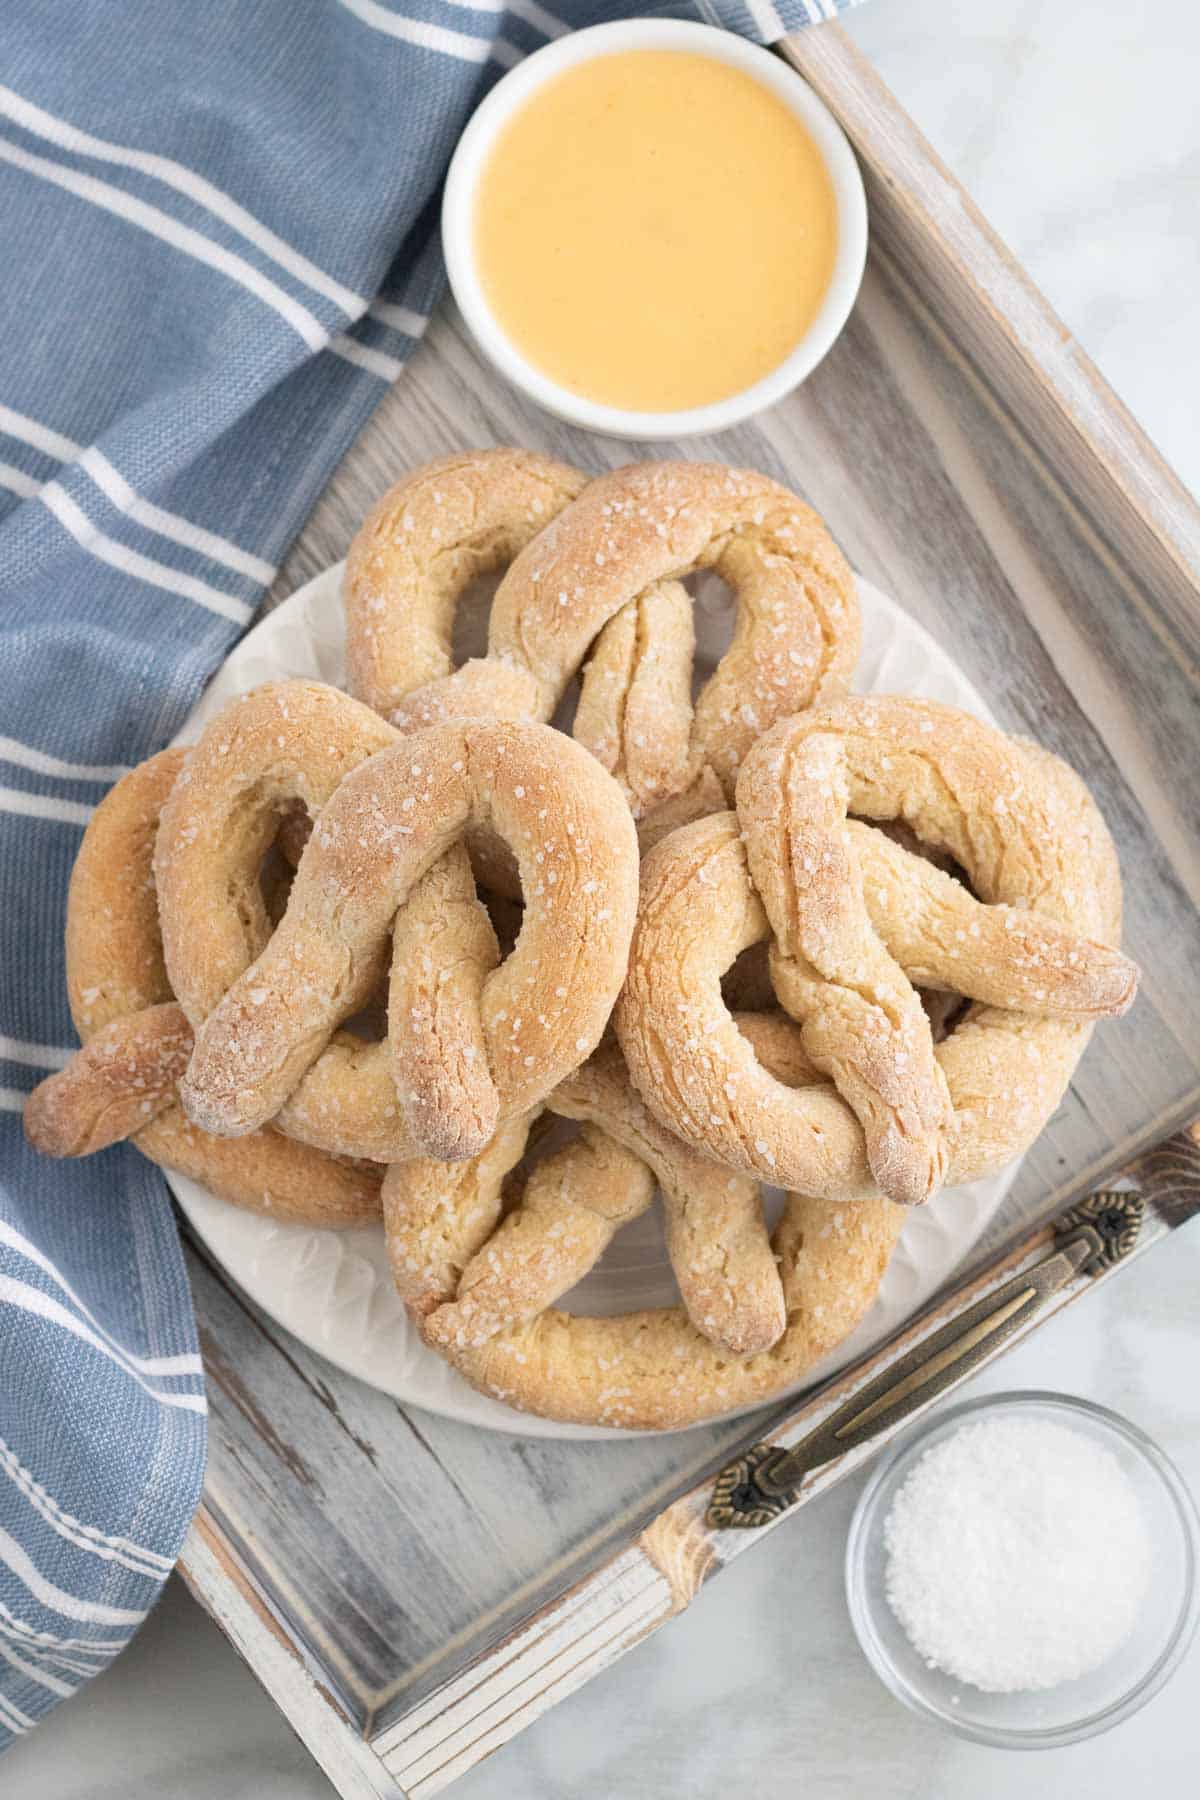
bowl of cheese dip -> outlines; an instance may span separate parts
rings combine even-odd
[[[666,19],[615,22],[566,35],[530,56],[497,83],[469,121],[449,167],[441,221],[450,284],[464,320],[482,351],[507,379],[553,414],[595,431],[639,439],[673,438],[724,429],[778,401],[810,373],[841,331],[860,285],[867,244],[866,204],[857,164],[840,126],[806,83],[783,61],[723,29]]]

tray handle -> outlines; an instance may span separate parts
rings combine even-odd
[[[885,1431],[890,1434],[900,1423],[964,1379],[977,1366],[989,1360],[1009,1338],[1024,1330],[1049,1299],[1078,1274],[1096,1275],[1125,1258],[1135,1246],[1146,1209],[1140,1192],[1101,1190],[1065,1212],[1052,1226],[1057,1242],[1052,1252],[949,1320],[863,1386],[789,1450],[763,1442],[751,1447],[717,1476],[705,1521],[714,1529],[755,1528],[769,1523],[795,1502],[807,1474]]]

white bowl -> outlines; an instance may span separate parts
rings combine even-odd
[[[793,70],[774,55],[725,30],[686,21],[646,19],[603,24],[569,34],[535,52],[504,76],[482,102],[463,132],[447,173],[442,215],[443,246],[452,292],[477,346],[504,377],[555,416],[593,431],[624,438],[651,440],[710,433],[732,426],[775,403],[806,378],[832,345],[847,320],[860,284],[867,250],[866,202],[858,166],[843,132],[821,100]],[[643,412],[599,404],[560,386],[527,361],[501,330],[488,304],[475,264],[473,218],[477,184],[497,138],[513,115],[541,85],[571,67],[604,54],[639,49],[689,51],[721,60],[754,77],[779,98],[803,124],[818,147],[832,183],[837,207],[838,243],[832,278],[815,319],[786,360],[754,385],[706,406],[667,412]]]

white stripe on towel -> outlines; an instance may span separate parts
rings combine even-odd
[[[0,1526],[0,1559],[21,1581],[38,1602],[49,1609],[80,1622],[120,1626],[138,1624],[145,1615],[143,1611],[119,1608],[83,1599],[58,1587],[43,1576],[21,1545]]]
[[[42,482],[8,463],[0,462],[0,485],[24,499],[33,497],[39,492]]]
[[[77,1686],[62,1681],[48,1671],[26,1661],[0,1641],[0,1657],[30,1680],[63,1698],[71,1697],[78,1690]]]
[[[774,43],[786,35],[786,30],[772,0],[745,0],[748,11],[765,42]],[[804,0],[806,7],[811,10],[812,0]]]
[[[472,10],[502,14],[507,11],[524,21],[547,37],[556,37],[565,35],[573,28],[533,0],[445,0],[446,4]]]
[[[269,583],[277,572],[276,566],[243,549],[236,543],[140,497],[105,455],[95,447],[87,448],[7,406],[0,405],[0,432],[20,440],[61,462],[77,462],[120,511],[150,529],[260,582]],[[27,482],[33,482],[32,493],[43,485],[19,470],[13,472]]]
[[[486,63],[493,50],[492,40],[421,22],[390,11],[375,0],[340,0],[340,4],[363,23],[382,33],[417,46],[451,55],[475,63]]]
[[[80,1662],[77,1657],[43,1652],[47,1662],[58,1668],[81,1676],[86,1680],[98,1673],[105,1662],[111,1660],[111,1654],[104,1655],[100,1664],[90,1665]]]
[[[369,306],[367,314],[403,334],[418,338],[423,334],[429,323],[428,315],[422,314],[401,305],[376,298]]]
[[[90,447],[81,454],[79,464],[117,509],[148,529],[265,585],[273,580],[277,571],[275,565],[240,549],[237,545],[158,506],[138,495],[114,466],[98,449]]]
[[[69,1049],[17,1039],[0,1034],[0,1059],[39,1069],[63,1069],[76,1053]]]
[[[107,1346],[102,1339],[58,1302],[41,1291],[0,1274],[0,1304],[8,1304],[59,1327],[87,1343],[133,1379],[150,1397],[159,1403],[202,1414],[207,1413],[207,1403],[203,1396],[192,1394],[176,1394],[152,1387]]]
[[[83,1522],[64,1509],[21,1462],[8,1444],[0,1437],[0,1467],[29,1504],[59,1536],[65,1540],[106,1560],[118,1562],[133,1572],[156,1578],[173,1567],[170,1559],[140,1546],[123,1537],[111,1535]]]
[[[400,360],[344,335],[332,339],[329,348],[334,354],[368,371],[385,381],[394,382],[403,371],[403,364]]]
[[[86,826],[95,809],[90,805],[34,794],[6,787],[0,787],[0,811],[14,814]]]
[[[143,1374],[162,1376],[203,1376],[203,1365],[200,1357],[192,1352],[163,1357],[143,1358],[126,1349],[107,1331],[81,1297],[47,1256],[12,1225],[0,1218],[0,1242],[40,1268],[72,1301],[79,1310],[122,1358]]]
[[[571,28],[539,4],[537,0],[506,0],[505,9],[548,38],[565,36]]]
[[[17,1708],[15,1704],[0,1694],[0,1723],[15,1734],[21,1735],[33,1728],[35,1722]]]
[[[366,306],[366,299],[334,279],[251,214],[246,208],[205,178],[169,157],[118,145],[92,135],[47,112],[6,87],[0,86],[0,110],[31,133],[76,153],[152,176],[204,207],[298,279],[333,302],[352,318],[360,317]]]
[[[0,734],[0,759],[28,769],[33,772],[52,778],[75,781],[109,783],[117,781],[130,772],[129,766],[121,764],[103,765],[82,764],[55,757]]]
[[[163,211],[129,195],[113,185],[27,151],[10,140],[0,137],[0,159],[54,184],[88,202],[110,212],[189,255],[231,279],[272,308],[296,331],[314,353],[324,347],[329,335],[316,316],[238,254],[228,250]]]
[[[172,592],[238,624],[247,624],[254,611],[250,605],[194,577],[182,573],[118,542],[96,527],[56,479],[41,489],[40,499],[81,547],[111,566],[161,589]]]
[[[64,435],[0,403],[0,432],[13,436],[61,462],[73,460],[82,452],[82,446]]]
[[[30,1654],[64,1666],[66,1660],[64,1650],[72,1657],[89,1656],[108,1661],[110,1653],[123,1649],[128,1641],[127,1637],[111,1640],[107,1639],[62,1637],[36,1629],[12,1613],[4,1603],[0,1600],[0,1632],[19,1645]]]

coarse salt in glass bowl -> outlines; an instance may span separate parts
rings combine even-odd
[[[1099,1734],[1134,1713],[1161,1688],[1183,1659],[1200,1618],[1200,1525],[1194,1501],[1174,1465],[1142,1431],[1111,1411],[1074,1397],[1034,1390],[995,1395],[940,1411],[905,1435],[880,1463],[861,1496],[851,1524],[846,1553],[846,1587],[850,1615],[862,1649],[887,1688],[912,1711],[974,1741],[1015,1749],[1054,1748]],[[898,1492],[925,1453],[968,1423],[998,1414],[1051,1421],[1090,1438],[1114,1456],[1137,1496],[1151,1550],[1149,1578],[1134,1626],[1126,1640],[1094,1670],[1041,1691],[986,1692],[928,1664],[909,1640],[887,1597],[885,1526]],[[1095,1547],[1099,1567],[1107,1550],[1101,1542]]]

